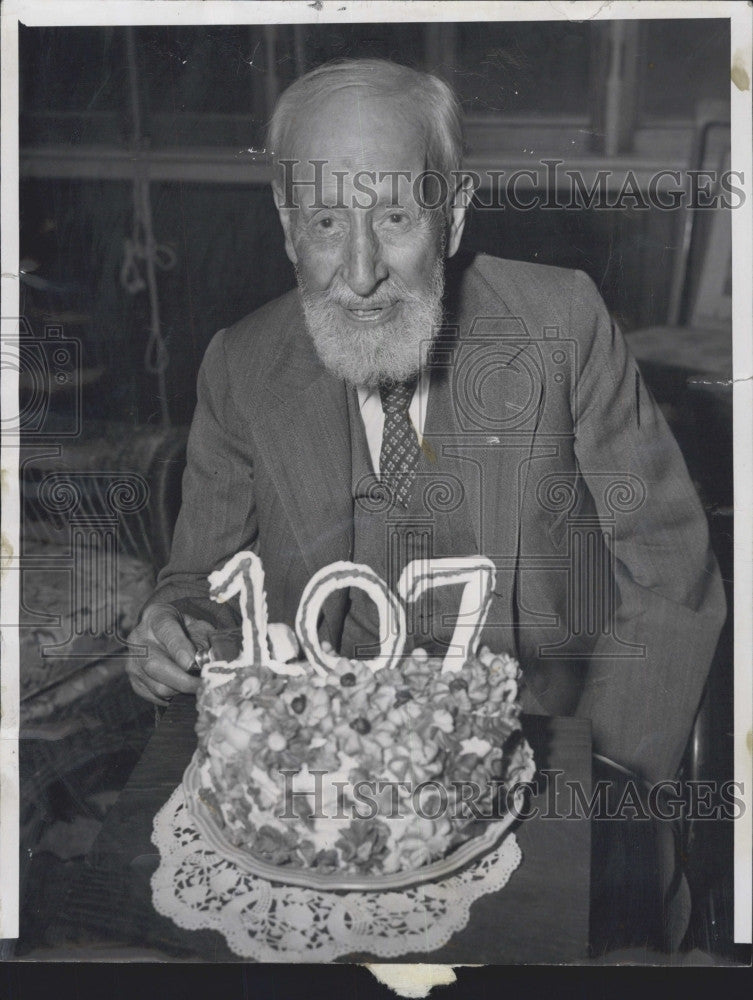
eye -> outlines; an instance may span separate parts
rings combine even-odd
[[[329,241],[338,239],[343,232],[344,228],[344,220],[336,214],[332,212],[323,212],[310,221],[310,233],[316,238]]]
[[[402,209],[392,208],[385,212],[381,221],[381,226],[385,234],[389,234],[396,235],[406,233],[412,229],[413,223],[413,219],[409,212]]]

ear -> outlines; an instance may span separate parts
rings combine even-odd
[[[292,230],[293,224],[291,216],[293,211],[290,207],[286,207],[284,193],[281,187],[277,181],[273,181],[272,186],[274,199],[284,234],[285,240],[285,250],[289,259],[294,266],[297,265],[298,260],[292,237]]]
[[[452,257],[458,250],[461,240],[466,220],[466,214],[474,193],[473,178],[470,174],[464,174],[459,181],[455,191],[450,216],[450,222],[447,243],[447,258]]]

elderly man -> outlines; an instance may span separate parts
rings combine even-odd
[[[239,550],[254,549],[265,566],[270,620],[292,625],[302,589],[316,570],[338,559],[368,563],[392,584],[408,559],[480,553],[495,559],[498,583],[482,641],[519,657],[527,682],[523,706],[534,711],[590,717],[597,751],[653,780],[673,776],[689,733],[724,616],[724,599],[703,513],[674,440],[592,283],[584,274],[488,257],[458,254],[472,185],[461,172],[460,111],[449,88],[434,77],[387,62],[364,60],[325,65],[292,84],[278,102],[269,133],[275,200],[299,287],[215,336],[204,357],[171,558],[131,640],[149,649],[128,664],[134,691],[159,704],[198,683],[186,672],[206,632],[238,624],[231,609],[209,601],[206,576]],[[380,638],[374,609],[359,590],[334,595],[325,606],[320,635],[346,656],[368,655]],[[417,607],[412,623],[412,645],[447,647],[458,595],[442,587]]]

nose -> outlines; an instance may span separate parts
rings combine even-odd
[[[355,294],[365,297],[371,294],[388,275],[388,269],[382,257],[380,244],[374,233],[370,223],[367,218],[357,218],[352,227],[346,250],[344,264],[342,271],[344,279]]]

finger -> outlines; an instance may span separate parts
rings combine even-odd
[[[183,620],[186,631],[195,645],[209,646],[208,640],[210,635],[217,630],[209,623],[202,620],[198,620],[186,615]]]
[[[192,666],[197,648],[186,633],[181,617],[171,605],[155,605],[150,609],[149,624],[155,640],[162,646],[172,661],[186,671]]]
[[[146,658],[149,639],[148,631],[143,622],[141,623],[131,631],[126,640],[126,643],[129,648],[131,658],[136,659],[141,659]]]
[[[148,683],[147,678],[166,687],[168,694],[178,691],[185,693],[195,693],[199,685],[199,679],[188,674],[165,655],[157,650],[153,650],[143,668],[145,676],[141,678]],[[162,692],[156,692],[162,696],[167,696]],[[150,684],[150,689],[155,690],[154,686]]]
[[[146,670],[144,665],[140,671],[133,675],[132,679],[148,689],[153,695],[166,700],[170,700],[176,693],[176,689],[158,679],[153,678]]]
[[[154,681],[150,677],[145,677],[142,682],[151,692],[154,695],[167,702],[171,701],[176,694],[175,690],[167,686]]]
[[[131,684],[134,691],[137,695],[154,704],[165,707],[169,704],[169,700],[157,697],[147,687],[138,677],[130,677]]]
[[[133,688],[136,694],[151,703],[163,707],[167,707],[170,703],[169,699],[160,698],[155,695],[141,682],[137,680],[133,683]]]
[[[125,667],[126,672],[132,685],[137,681],[142,683],[145,675],[144,669],[148,656],[148,651],[141,654],[132,654],[126,662]]]

